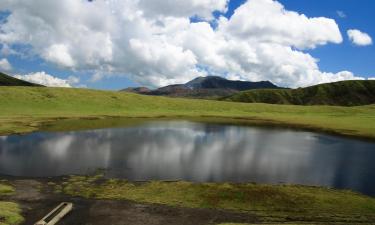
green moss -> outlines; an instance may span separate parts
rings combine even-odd
[[[21,211],[18,205],[18,204],[10,202],[0,202],[0,225],[16,225],[22,223],[24,219],[23,218],[21,215]]]
[[[19,224],[23,222],[23,218],[21,215],[21,211],[18,204],[11,202],[0,201],[0,225],[15,225]],[[14,188],[8,185],[4,184],[0,184],[0,196],[15,194],[13,193],[15,192]]]
[[[89,198],[108,199],[125,199],[138,202],[164,204],[166,205],[196,208],[211,208],[250,212],[259,216],[263,222],[276,221],[280,222],[293,221],[323,221],[328,222],[332,221],[361,222],[375,221],[375,199],[348,191],[340,191],[323,188],[289,185],[232,184],[228,183],[221,184],[211,183],[200,184],[185,182],[160,182],[156,181],[141,183],[135,183],[114,179],[109,180],[97,179],[91,177],[77,176],[73,176],[67,182],[63,184],[63,191],[67,194]]]
[[[14,188],[8,185],[2,184],[0,182],[0,196],[3,195],[8,195],[13,194],[15,190],[14,189]]]

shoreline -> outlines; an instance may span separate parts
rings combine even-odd
[[[320,127],[313,124],[304,124],[294,123],[270,119],[266,119],[250,117],[238,117],[216,116],[205,115],[201,116],[169,115],[145,116],[128,116],[96,115],[95,116],[61,117],[41,117],[37,118],[23,117],[18,117],[13,119],[7,119],[6,123],[13,125],[17,124],[13,131],[3,130],[0,125],[0,136],[18,135],[22,135],[35,132],[50,132],[73,131],[79,130],[102,129],[112,128],[111,125],[98,126],[92,125],[74,127],[64,130],[57,129],[47,130],[45,129],[52,126],[56,123],[60,123],[66,121],[97,121],[104,122],[107,120],[132,120],[140,120],[144,122],[149,121],[177,120],[186,121],[227,125],[250,126],[263,127],[273,129],[289,129],[299,131],[311,132],[335,136],[345,138],[351,138],[371,142],[375,142],[375,135],[368,135],[353,133],[353,130],[331,129],[333,128]],[[127,123],[123,126],[115,126],[118,127],[126,127]],[[20,122],[26,118],[27,122]]]
[[[58,203],[64,201],[72,202],[76,205],[71,215],[66,218],[65,224],[89,221],[93,224],[105,224],[97,221],[98,216],[112,218],[117,218],[127,215],[144,218],[138,224],[155,224],[152,217],[156,214],[162,219],[173,219],[176,224],[202,224],[243,223],[258,224],[263,223],[278,224],[303,223],[340,224],[368,224],[375,220],[375,198],[345,190],[338,190],[320,187],[282,184],[278,185],[267,185],[247,183],[240,184],[226,183],[195,183],[179,181],[165,182],[152,181],[144,182],[131,182],[120,179],[106,179],[99,174],[94,176],[66,176],[46,178],[35,178],[0,176],[0,183],[11,186],[15,190],[14,194],[0,197],[0,201],[7,201],[19,203],[26,224],[35,222]],[[147,209],[146,213],[137,210],[140,205],[142,209]],[[222,218],[212,223],[207,222],[215,218]],[[202,212],[209,213],[209,217],[202,216]],[[119,224],[120,221],[111,220],[112,224]],[[185,217],[177,216],[181,214],[189,215]],[[199,221],[193,221],[196,216]],[[132,217],[126,216],[127,220]]]

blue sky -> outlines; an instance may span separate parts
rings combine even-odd
[[[339,27],[344,41],[340,44],[329,43],[313,49],[302,50],[319,60],[318,64],[321,71],[335,73],[346,70],[365,78],[370,77],[375,77],[375,45],[359,47],[349,41],[346,32],[349,29],[358,29],[375,38],[375,13],[372,12],[375,8],[375,1],[371,0],[361,0],[360,2],[351,0],[279,0],[280,3],[284,5],[287,10],[294,11],[309,17],[325,17],[334,19]],[[80,84],[90,88],[105,89],[120,89],[132,86],[139,86],[139,82],[132,81],[129,77],[116,73],[106,76],[98,81],[92,81],[92,70],[68,69],[47,61],[37,54],[23,56],[9,54],[11,55],[0,55],[0,58],[7,58],[13,69],[8,73],[15,74],[24,74],[42,71],[62,79],[66,79],[72,75],[80,78]],[[228,10],[224,15],[230,19],[235,9],[244,3],[244,0],[230,0]],[[31,49],[34,47],[26,45],[11,45],[16,50],[23,50],[27,47]],[[0,15],[0,21],[6,22],[9,11],[3,11]],[[345,17],[340,17],[338,11],[344,12]],[[223,15],[222,13],[214,13],[215,16]]]

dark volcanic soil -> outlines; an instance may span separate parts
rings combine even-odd
[[[216,224],[226,222],[233,222],[250,223],[257,222],[256,217],[250,214],[219,210],[207,209],[194,209],[178,207],[172,207],[154,204],[143,204],[129,201],[119,200],[97,200],[78,198],[54,193],[45,189],[47,186],[47,180],[23,180],[11,179],[11,183],[16,187],[16,195],[3,198],[3,200],[8,200],[17,202],[21,205],[25,219],[25,224],[32,225],[43,217],[61,202],[71,202],[75,205],[73,211],[57,224],[62,225],[127,225],[125,224],[138,225],[144,224],[151,225],[164,225],[168,224],[189,225],[203,225]]]

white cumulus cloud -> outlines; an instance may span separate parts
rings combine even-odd
[[[0,59],[0,70],[3,71],[7,72],[12,70],[12,66],[6,58],[2,58],[4,59]]]
[[[323,45],[329,42],[338,43],[342,43],[342,37],[337,24],[334,20],[322,17],[310,18],[302,14],[295,12],[286,10],[282,4],[272,0],[250,0],[235,10],[234,15],[228,20],[223,18],[220,25],[225,32],[236,37],[243,39],[274,43],[296,47],[301,49],[308,48],[313,48],[319,45]]]
[[[215,74],[237,79],[254,81],[269,80],[279,85],[292,87],[313,85],[319,83],[347,79],[359,79],[360,77],[348,72],[331,73],[319,70],[318,60],[304,50],[331,43],[336,44],[342,43],[342,36],[335,20],[323,17],[311,17],[286,9],[276,0],[249,0],[237,8],[232,17],[215,19],[211,14],[216,11],[226,12],[229,0],[145,0],[87,1],[67,0],[61,1],[39,0],[1,0],[0,8],[8,10],[11,14],[0,27],[0,42],[11,48],[15,45],[20,44],[32,47],[30,53],[38,56],[48,62],[73,71],[87,71],[93,73],[92,82],[105,78],[109,74],[123,74],[141,85],[156,86],[185,82],[197,76]],[[204,19],[199,22],[191,22],[191,15]],[[211,26],[211,22],[217,26]]]
[[[212,18],[212,11],[226,12],[229,0],[161,0],[139,0],[139,6],[146,16],[168,16],[183,17],[196,16],[208,19]]]
[[[15,78],[19,79],[38,84],[50,87],[73,87],[71,86],[79,83],[79,78],[72,76],[68,77],[68,79],[61,79],[53,76],[42,71],[43,72],[28,73],[30,74],[22,75],[14,75]]]
[[[347,31],[347,34],[350,40],[354,44],[360,46],[367,46],[372,44],[372,38],[368,34],[356,29],[351,29]]]

